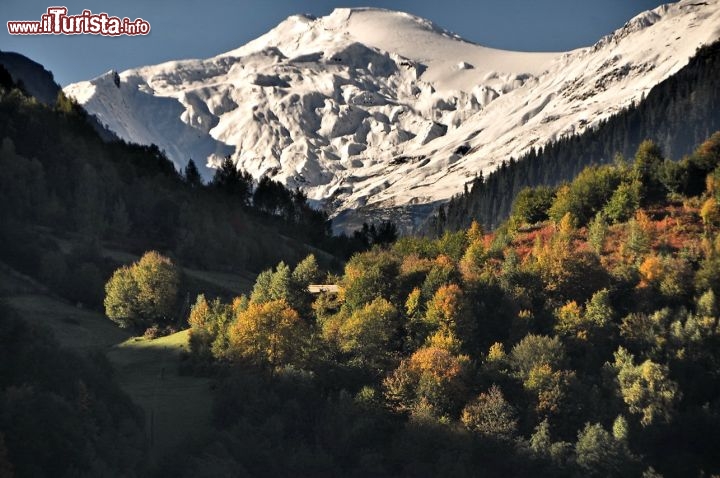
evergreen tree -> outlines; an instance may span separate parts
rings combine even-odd
[[[602,254],[604,247],[608,226],[605,220],[603,213],[599,211],[588,227],[588,242],[597,254]]]
[[[127,237],[130,231],[130,221],[127,209],[125,203],[120,196],[115,202],[110,219],[110,231],[121,238]]]
[[[102,187],[96,170],[91,165],[85,165],[82,169],[79,183],[75,193],[75,217],[77,228],[82,232],[90,236],[96,237],[100,237],[104,230],[104,196]]]
[[[229,156],[227,156],[216,171],[212,181],[212,185],[219,190],[236,199],[240,204],[245,206],[249,205],[252,189],[252,176],[245,171],[238,169],[235,164]]]
[[[373,232],[371,239],[372,244],[384,245],[391,244],[397,239],[398,235],[397,226],[390,221],[382,221]]]
[[[10,74],[4,66],[5,65],[0,65],[0,87],[5,88],[3,89],[10,90],[16,86]]]
[[[273,180],[267,176],[263,176],[259,181],[256,189],[253,195],[253,204],[259,209],[268,214],[283,217],[289,221],[294,220],[295,214],[293,195],[280,183]]]
[[[183,172],[185,182],[192,188],[199,188],[203,185],[201,176],[197,167],[193,159],[190,159]]]
[[[663,154],[659,146],[654,142],[650,140],[645,140],[638,147],[635,157],[635,161],[633,165],[633,176],[635,181],[637,181],[641,189],[640,194],[643,205],[658,199],[662,196],[663,188],[660,180],[661,168],[664,162]]]

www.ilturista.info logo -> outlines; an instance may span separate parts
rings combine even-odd
[[[41,15],[41,21],[7,21],[8,31],[11,35],[19,35],[64,34],[68,35],[83,34],[90,34],[108,36],[133,35],[147,35],[150,31],[150,24],[141,18],[133,20],[111,16],[105,13],[94,14],[89,10],[84,10],[78,15],[67,15],[67,7],[49,7],[46,14]]]

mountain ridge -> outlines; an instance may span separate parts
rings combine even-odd
[[[46,105],[50,105],[54,104],[61,89],[59,85],[55,82],[53,74],[47,70],[40,64],[18,53],[5,51],[0,51],[0,64],[7,69],[13,79],[17,84],[19,81],[28,92],[30,94]]]
[[[292,16],[259,38],[235,50],[204,60],[185,60],[121,72],[119,88],[109,74],[64,89],[124,140],[158,144],[180,168],[191,157],[202,164],[206,178],[226,154],[256,177],[265,175],[306,191],[311,201],[335,215],[338,230],[358,226],[351,212],[360,208],[381,212],[401,205],[441,203],[462,190],[480,171],[487,174],[502,161],[565,136],[583,132],[640,99],[651,87],[679,70],[698,47],[720,37],[720,11],[717,0],[701,4],[682,1],[642,13],[592,46],[558,54],[505,52],[467,42],[428,21],[408,14],[375,9],[338,9],[325,17]]]

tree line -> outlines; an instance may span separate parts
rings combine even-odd
[[[424,227],[426,233],[438,235],[444,231],[467,228],[473,219],[489,228],[495,228],[509,215],[514,198],[523,188],[543,185],[554,186],[570,180],[591,164],[608,164],[613,162],[617,154],[630,157],[643,140],[650,138],[670,157],[679,159],[720,127],[720,42],[700,48],[686,66],[677,73],[654,87],[643,100],[581,135],[562,138],[542,148],[532,150],[520,158],[509,158],[495,171],[485,177],[481,172],[465,191],[440,208]]]

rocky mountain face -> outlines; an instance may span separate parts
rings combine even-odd
[[[332,212],[336,229],[354,228],[365,218],[392,218],[408,229],[423,219],[432,207],[457,193],[480,172],[488,173],[504,161],[564,136],[581,133],[644,97],[652,87],[684,67],[698,47],[720,39],[720,0],[701,2],[685,0],[637,15],[623,27],[589,47],[563,53],[526,53],[497,50],[468,42],[430,22],[405,13],[376,9],[336,9],[326,17],[292,16],[261,37],[237,49],[208,59],[176,61],[108,74],[64,88],[119,137],[129,141],[160,146],[179,168],[193,157],[207,178],[223,157],[230,155],[237,165],[257,177],[267,175],[306,192],[313,203]]]

